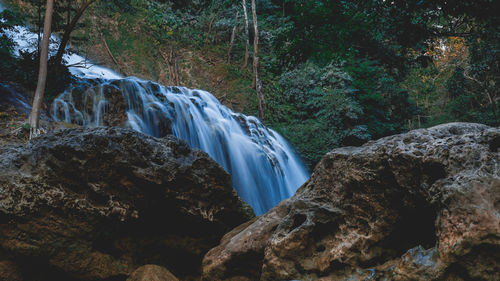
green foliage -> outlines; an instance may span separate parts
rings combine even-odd
[[[476,122],[498,127],[500,119],[497,117],[500,112],[500,106],[496,101],[498,98],[498,91],[496,87],[500,81],[497,71],[497,77],[491,77],[491,79],[485,78],[486,81],[482,82],[477,78],[470,75],[479,76],[485,73],[467,74],[467,70],[459,67],[453,73],[453,74],[447,82],[447,88],[450,95],[450,100],[446,105],[443,114],[437,117],[437,121],[451,121]],[[429,122],[436,122],[434,119]],[[492,67],[496,66],[493,63]]]
[[[500,39],[498,35],[499,17],[492,12],[494,6],[493,1],[386,1],[370,0],[354,1],[301,0],[284,2],[282,22],[272,29],[271,55],[266,56],[268,70],[280,77],[280,88],[269,93],[270,123],[280,129],[296,146],[310,164],[315,163],[320,155],[334,147],[347,144],[358,144],[367,139],[374,139],[403,131],[416,126],[428,126],[442,122],[457,121],[478,122],[493,125],[498,124],[498,88],[499,83],[498,52]],[[431,60],[438,58],[429,55],[435,38],[442,40],[453,35],[468,36],[467,45],[470,49],[470,57],[465,53],[459,53],[460,59],[451,60],[448,67],[435,67]],[[316,72],[326,74],[331,67],[330,61],[344,60],[344,65],[338,65],[338,72],[346,72],[350,78],[349,88],[353,90],[350,94],[340,94],[325,85]],[[410,95],[419,103],[420,109],[410,100]],[[271,16],[261,16],[266,21],[275,21]],[[282,11],[275,10],[272,14],[276,15]],[[306,61],[306,66],[297,66]]]
[[[125,12],[124,13],[132,14],[136,12],[136,10],[132,5],[130,0],[113,0],[111,1],[102,1],[100,2],[101,8],[100,10],[104,12],[107,16],[112,16],[113,14]]]
[[[270,32],[273,34],[271,44],[277,57],[267,56],[269,70],[280,76],[280,88],[270,95],[269,102],[271,124],[279,128],[298,149],[311,166],[326,152],[341,145],[358,145],[368,140],[408,130],[408,122],[418,111],[417,107],[409,101],[409,94],[399,86],[399,80],[406,70],[405,66],[413,59],[406,55],[406,48],[424,49],[424,45],[418,45],[431,34],[426,25],[434,15],[424,15],[416,4],[406,3],[391,4],[380,1],[320,1],[301,0],[286,2],[280,24]],[[334,66],[329,62],[341,59],[346,63]],[[305,65],[297,67],[297,64],[307,61]],[[327,78],[337,77],[337,81],[332,81]],[[265,20],[276,20],[266,16]],[[328,73],[338,73],[330,77]]]
[[[369,133],[373,138],[377,138],[401,132],[407,129],[407,120],[413,116],[418,110],[415,105],[409,101],[407,92],[399,86],[398,82],[394,78],[387,74],[381,66],[377,65],[376,61],[363,59],[359,60],[354,60],[352,63],[346,64],[345,69],[353,78],[353,87],[359,90],[357,98],[364,111],[363,121],[366,125]]]
[[[333,148],[343,145],[358,145],[370,139],[400,132],[405,129],[405,121],[414,113],[415,107],[408,102],[408,96],[397,85],[394,80],[387,76],[380,68],[370,61],[363,60],[354,62],[350,65],[346,63],[340,64],[331,63],[323,67],[310,62],[301,65],[295,69],[282,74],[278,82],[280,87],[268,97],[269,117],[269,122],[289,139],[305,159],[310,167],[317,163],[324,154]]]
[[[481,123],[493,126],[498,126],[500,120],[498,115],[500,111],[498,103],[499,93],[497,89],[500,82],[500,75],[498,50],[500,46],[500,32],[491,30],[480,39],[476,38],[463,39],[453,38],[441,41],[443,53],[435,55],[435,63],[425,68],[419,67],[414,67],[404,82],[406,88],[412,92],[412,98],[416,100],[422,108],[424,115],[418,116],[418,126],[429,126],[446,122],[456,122],[456,121]]]
[[[289,18],[286,24],[276,32],[276,51],[281,61],[285,67],[311,59],[318,63],[326,63],[338,57],[370,57],[390,67],[401,67],[406,61],[403,51],[404,47],[413,46],[428,34],[423,23],[426,19],[421,16],[415,15],[413,11],[407,7],[400,7],[391,1],[384,2],[380,1],[324,1],[301,0],[297,1],[289,1],[287,7]],[[400,3],[404,1],[396,1]]]

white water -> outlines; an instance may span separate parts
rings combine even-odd
[[[66,91],[53,101],[52,118],[57,121],[71,122],[87,126],[104,126],[103,118],[112,106],[108,100],[110,89],[118,89],[126,103],[127,126],[141,132],[159,137],[171,133],[187,142],[191,147],[198,148],[206,152],[231,174],[233,185],[240,197],[252,207],[257,215],[262,214],[283,200],[293,195],[298,187],[306,181],[309,175],[300,159],[287,142],[279,134],[263,125],[257,118],[236,113],[224,106],[212,95],[206,91],[189,89],[181,87],[168,87],[131,77],[125,79],[120,75],[107,68],[96,65],[77,54],[65,54],[64,59],[68,65],[78,64],[85,67],[70,67],[71,74],[81,78],[88,78],[94,80],[83,80]],[[17,44],[16,51],[34,51],[36,47],[37,34],[31,32],[25,27],[19,26],[7,33]],[[53,53],[59,40],[56,36],[51,36],[51,48]],[[73,101],[81,98],[79,104]]]

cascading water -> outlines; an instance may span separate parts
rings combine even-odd
[[[282,200],[291,196],[301,184],[305,182],[309,175],[297,155],[283,138],[274,131],[266,127],[256,118],[233,112],[222,104],[210,93],[200,90],[193,90],[181,87],[166,87],[155,83],[134,78],[124,78],[111,70],[94,64],[81,56],[74,54],[65,54],[64,58],[72,74],[83,79],[53,101],[52,116],[55,121],[60,121],[88,126],[117,125],[106,119],[110,111],[117,111],[116,96],[122,97],[124,125],[144,133],[159,137],[169,133],[187,141],[190,146],[204,150],[231,174],[233,185],[242,199],[252,207],[257,215],[262,214]],[[16,43],[15,51],[35,51],[37,35],[25,27],[19,26],[5,33]],[[51,36],[51,54],[60,40],[55,36]],[[0,12],[4,9],[0,3]]]
[[[231,174],[233,185],[242,199],[252,206],[256,214],[262,214],[282,200],[291,196],[302,183],[308,178],[308,174],[300,160],[286,141],[276,132],[266,127],[256,118],[233,112],[222,104],[210,93],[200,90],[193,90],[181,87],[166,87],[155,83],[134,78],[128,78],[119,80],[105,80],[92,86],[83,93],[82,101],[78,107],[74,100],[73,91],[81,93],[81,89],[72,88],[54,100],[52,111],[52,118],[58,121],[72,122],[90,126],[105,125],[104,116],[111,105],[108,98],[113,91],[121,93],[126,106],[127,125],[135,130],[155,136],[160,137],[169,132],[186,141],[191,146],[205,151]]]

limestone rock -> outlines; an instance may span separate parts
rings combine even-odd
[[[0,260],[6,260],[19,266],[25,280],[124,280],[137,267],[144,264],[157,264],[166,267],[179,277],[199,277],[201,260],[206,251],[216,245],[224,233],[249,219],[248,212],[231,187],[229,175],[204,152],[190,149],[185,143],[170,136],[162,139],[151,137],[126,129],[105,127],[89,129],[82,128],[62,130],[33,139],[25,145],[0,146]]]
[[[310,179],[294,195],[255,220],[240,226],[224,236],[220,245],[206,253],[203,264],[203,280],[473,280],[500,280],[500,129],[477,124],[453,123],[384,138],[359,147],[338,148],[328,153],[316,167]]]

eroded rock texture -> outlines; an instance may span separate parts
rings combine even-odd
[[[157,264],[165,267],[184,280],[199,276],[201,260],[206,251],[216,245],[225,232],[249,219],[248,210],[243,205],[231,187],[229,175],[204,152],[189,149],[185,143],[172,137],[157,139],[130,130],[115,128],[80,129],[64,130],[38,137],[25,145],[0,147],[0,280],[124,280],[139,266],[145,264]]]
[[[453,123],[384,138],[359,147],[350,147],[333,150],[317,165],[312,176],[292,198],[284,201],[267,213],[235,229],[224,236],[219,246],[211,250],[204,258],[203,280],[464,280],[500,280],[500,129],[476,124]]]

